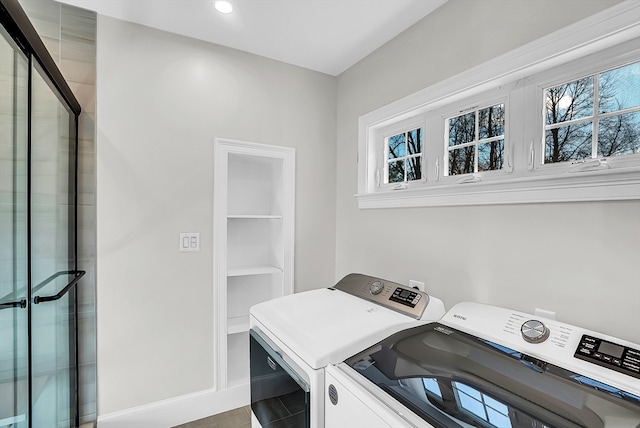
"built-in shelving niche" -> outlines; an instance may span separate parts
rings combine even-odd
[[[248,384],[248,344],[249,310],[252,305],[293,292],[294,195],[295,173],[295,152],[293,148],[220,139],[216,139],[214,150],[214,304],[216,310],[214,316],[216,356],[215,367],[217,389],[223,389]]]

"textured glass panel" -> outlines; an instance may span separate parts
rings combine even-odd
[[[504,127],[505,117],[504,104],[501,104],[479,110],[479,138],[482,139],[500,136],[504,135]]]
[[[464,148],[449,150],[449,175],[472,173],[474,172],[474,163],[475,149],[472,145]]]
[[[613,112],[624,109],[640,106],[640,61],[602,74],[601,73],[599,83],[599,111],[602,113]]]
[[[487,143],[479,144],[478,147],[478,171],[500,170],[503,166],[504,154],[504,140],[498,140]]]
[[[389,162],[389,183],[395,183],[404,181],[404,165],[405,161],[403,160]]]
[[[547,130],[545,138],[545,163],[551,163],[583,159],[591,157],[592,151],[592,126],[590,122],[579,124]]]
[[[598,157],[607,157],[627,154],[640,153],[640,112],[626,114],[607,118],[600,120],[599,124],[598,143]]]
[[[546,124],[548,125],[591,116],[593,113],[594,91],[593,76],[574,81],[545,90],[546,120]]]
[[[389,150],[389,159],[393,159],[405,156],[406,155],[405,144],[405,133],[399,134],[388,138]]]
[[[423,133],[421,128],[418,128],[407,133],[407,142],[408,154],[417,154],[422,152],[422,145]]]
[[[473,112],[449,119],[449,146],[453,146],[470,142],[475,141],[475,113]]]

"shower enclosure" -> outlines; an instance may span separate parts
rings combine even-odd
[[[77,123],[80,106],[16,0],[0,0],[0,190],[0,427],[78,427],[77,324],[76,287],[84,272],[78,270],[76,254],[77,172]]]

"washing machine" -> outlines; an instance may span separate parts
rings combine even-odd
[[[250,376],[252,427],[268,428],[273,427],[324,428],[324,401],[325,367],[338,363],[396,332],[440,319],[445,312],[443,301],[418,290],[379,278],[355,273],[346,276],[332,287],[293,294],[258,304],[250,308]]]
[[[640,346],[621,339],[557,321],[503,308],[464,301],[452,307],[441,320],[395,333],[381,341],[326,369],[326,428],[426,427],[447,428],[471,427],[566,428],[640,428]]]

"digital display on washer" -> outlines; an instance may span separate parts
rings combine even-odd
[[[603,353],[609,355],[613,357],[618,358],[622,357],[624,351],[624,347],[608,342],[603,341],[598,348],[597,352]]]

